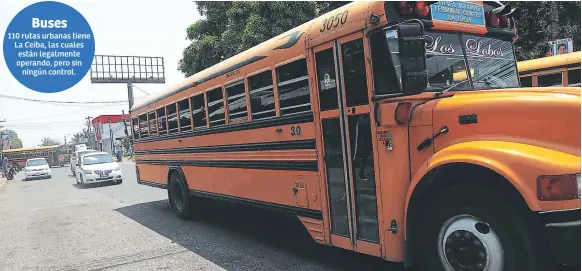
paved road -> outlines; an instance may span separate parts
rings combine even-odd
[[[175,217],[168,207],[165,190],[138,185],[135,180],[134,165],[128,161],[121,164],[125,177],[122,185],[106,185],[82,189],[76,185],[68,167],[53,169],[53,178],[45,180],[22,181],[23,172],[5,185],[0,194],[0,270],[96,270],[100,269],[123,270],[347,270],[402,270],[400,265],[390,264],[376,258],[317,244],[311,240],[301,224],[297,220],[246,207],[215,203],[209,216],[196,221],[182,221]]]

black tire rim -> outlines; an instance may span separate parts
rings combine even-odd
[[[177,210],[182,210],[184,205],[183,195],[183,190],[180,183],[175,175],[173,175],[172,180],[172,184],[170,190],[172,200],[173,204]]]

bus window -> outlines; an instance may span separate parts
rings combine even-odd
[[[395,68],[390,57],[390,53],[388,49],[386,38],[384,32],[377,32],[371,36],[371,48],[374,82],[374,88],[375,94],[389,94],[400,93],[399,80]]]
[[[533,86],[532,81],[532,76],[529,76],[525,77],[520,77],[521,86],[524,87],[531,87]]]
[[[163,107],[156,110],[157,112],[158,119],[157,120],[158,127],[158,131],[160,135],[164,135],[167,134],[166,119],[166,114],[165,107]]]
[[[190,98],[192,109],[192,117],[194,125],[194,128],[206,127],[207,125],[206,119],[206,115],[204,99],[204,94],[199,94],[201,95],[197,95]]]
[[[211,127],[225,124],[225,117],[222,88],[217,88],[207,92],[208,106],[209,122]]]
[[[329,110],[338,109],[337,89],[337,85],[335,69],[335,63],[333,51],[333,47],[319,52],[315,54],[317,69],[317,74],[319,85],[320,108],[322,111]]]
[[[568,86],[576,86],[580,87],[581,85],[581,70],[579,69],[575,69],[571,70],[568,70]]]
[[[133,118],[132,121],[133,130],[133,134],[135,139],[139,139],[140,138],[139,131],[139,125],[138,120],[137,118]]]
[[[154,111],[148,113],[149,128],[151,136],[156,136],[158,135],[157,122],[156,118],[155,113]]]
[[[228,110],[229,121],[232,122],[244,121],[248,120],[247,107],[245,88],[244,81],[240,81],[225,87],[226,91]]]
[[[183,132],[189,130],[191,130],[190,109],[189,104],[189,99],[185,99],[178,102],[178,106],[179,114],[178,112],[179,118],[180,131]]]
[[[177,116],[176,105],[177,104],[173,103],[166,106],[167,117],[168,125],[168,133],[170,134],[179,132],[178,131],[178,123]]]
[[[346,99],[347,106],[353,106],[367,104],[368,102],[368,95],[366,71],[364,56],[363,39],[358,39],[356,40],[350,41],[341,45],[342,57],[342,65],[344,76]]]
[[[248,82],[249,86],[250,102],[251,112],[253,120],[262,119],[276,116],[274,98],[274,92],[273,87],[272,74],[271,70],[269,70],[253,76],[249,77]]]
[[[280,105],[281,115],[287,115],[297,113],[307,112],[311,110],[308,81],[306,61],[304,58],[282,66],[281,66],[276,69],[277,75],[278,89]]]
[[[559,73],[548,74],[542,75],[538,75],[537,79],[538,83],[538,87],[560,86],[562,86],[562,74],[561,72]]]
[[[145,114],[138,116],[139,122],[140,134],[142,138],[148,137],[149,135],[149,131],[148,127],[147,118],[146,114]]]

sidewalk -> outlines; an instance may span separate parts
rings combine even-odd
[[[135,156],[130,156],[132,157],[128,156],[125,156],[127,157],[123,157],[122,160],[122,161],[126,162],[127,161],[135,162]]]
[[[2,177],[0,177],[0,191],[1,191],[3,187],[6,183],[7,179],[6,181],[6,178]]]

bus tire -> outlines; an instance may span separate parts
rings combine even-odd
[[[429,201],[424,212],[415,223],[414,249],[416,270],[479,270],[506,271],[523,270],[540,271],[545,269],[532,242],[532,234],[521,216],[501,195],[483,188],[468,186],[448,188]],[[465,268],[470,266],[474,269],[461,269],[461,264]]]
[[[193,203],[189,194],[189,190],[187,185],[185,181],[179,173],[175,171],[171,173],[168,188],[168,197],[171,209],[179,218],[184,220],[189,219],[192,217],[191,207]]]

